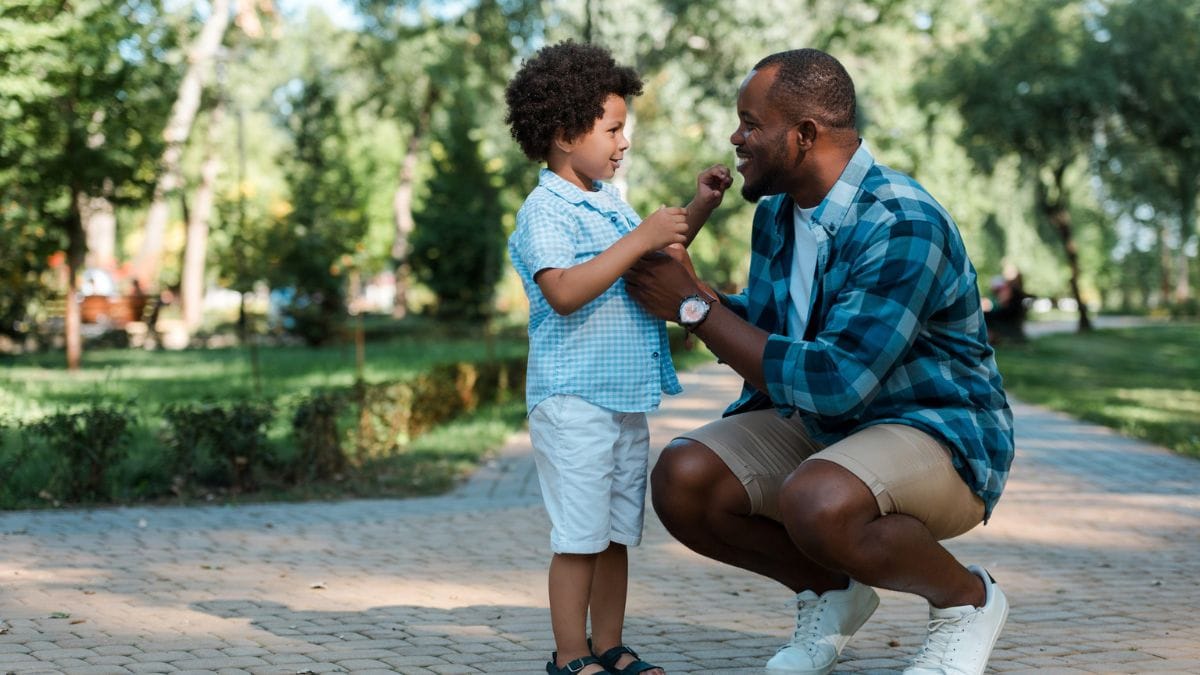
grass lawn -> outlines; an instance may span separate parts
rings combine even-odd
[[[1001,345],[997,350],[997,359],[1007,391],[1022,401],[1043,405],[1078,418],[1102,424],[1128,435],[1162,445],[1182,454],[1200,458],[1200,324],[1176,323],[1167,325],[1136,328],[1096,330],[1088,334],[1059,334],[1042,337],[1023,344]]]
[[[207,399],[223,401],[256,396],[249,351],[244,348],[204,350],[156,351],[109,349],[85,352],[81,371],[67,373],[61,352],[19,356],[0,362],[0,413],[15,421],[34,419],[51,412],[96,400],[131,400],[142,406],[160,406],[164,404]],[[315,388],[348,385],[354,383],[355,355],[352,343],[314,349],[301,346],[280,346],[259,348],[262,397],[274,399],[281,396],[304,393]],[[407,379],[436,363],[484,360],[488,347],[478,338],[443,336],[426,337],[413,335],[366,343],[365,380],[372,382]],[[524,338],[497,338],[493,346],[496,358],[522,356],[527,349]]]

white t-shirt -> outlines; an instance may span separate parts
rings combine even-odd
[[[794,227],[795,231],[793,255],[789,281],[789,295],[791,299],[787,318],[788,336],[798,339],[803,337],[809,316],[812,290],[814,285],[817,254],[817,240],[809,228],[815,207],[806,209],[794,206]]]

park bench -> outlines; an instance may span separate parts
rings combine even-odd
[[[160,304],[158,298],[144,295],[105,296],[99,295],[90,295],[82,298],[79,302],[82,323],[110,329],[123,330],[139,323],[152,327],[156,321]],[[61,322],[65,316],[67,307],[67,298],[60,296],[50,300],[45,304],[46,316],[56,323]]]

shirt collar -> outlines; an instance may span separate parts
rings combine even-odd
[[[539,175],[539,185],[571,204],[586,204],[600,211],[613,211],[612,199],[606,194],[605,184],[596,181],[597,191],[585,191],[547,168],[541,168]]]
[[[818,206],[811,219],[832,231],[836,230],[843,222],[848,211],[853,204],[868,172],[875,164],[874,158],[868,148],[865,140],[860,139],[858,148],[851,158],[836,182]]]

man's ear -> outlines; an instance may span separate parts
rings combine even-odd
[[[811,149],[816,140],[818,132],[818,126],[814,120],[805,118],[791,128],[795,136],[797,147],[802,151],[806,152]]]

